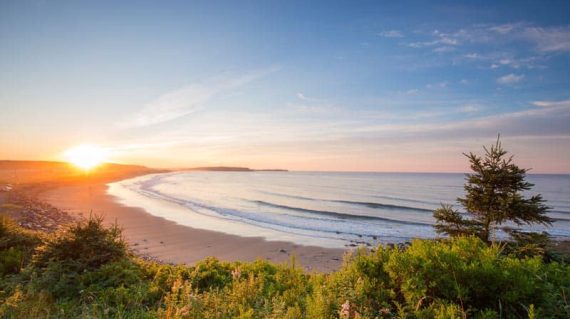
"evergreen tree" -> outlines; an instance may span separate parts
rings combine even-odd
[[[525,180],[528,169],[521,169],[512,162],[512,156],[506,157],[508,152],[503,149],[498,137],[496,144],[488,149],[484,146],[485,154],[483,158],[472,153],[464,154],[469,160],[473,173],[466,175],[466,183],[464,187],[466,194],[464,198],[456,199],[465,209],[467,217],[449,205],[443,205],[433,213],[437,223],[435,227],[437,232],[452,236],[469,235],[474,235],[489,243],[494,237],[494,231],[504,223],[510,221],[520,226],[524,224],[536,224],[551,225],[552,219],[545,215],[549,208],[545,205],[541,195],[535,195],[526,199],[521,192],[531,189],[534,185]]]

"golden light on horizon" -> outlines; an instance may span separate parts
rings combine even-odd
[[[63,153],[66,160],[76,166],[85,170],[89,170],[103,163],[106,159],[106,153],[105,149],[95,145],[83,144],[72,148],[67,150]]]

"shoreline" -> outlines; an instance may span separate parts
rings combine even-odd
[[[308,271],[330,272],[338,269],[342,265],[343,255],[355,247],[339,248],[329,248],[303,245],[285,241],[270,241],[260,236],[256,237],[239,236],[216,231],[200,229],[187,226],[148,213],[144,208],[127,206],[118,201],[116,197],[108,193],[108,184],[139,176],[157,173],[158,172],[137,172],[115,176],[100,176],[96,178],[85,177],[81,179],[32,183],[17,185],[14,192],[0,192],[0,204],[6,201],[6,196],[21,196],[24,200],[17,219],[20,225],[29,229],[52,232],[71,221],[87,217],[92,214],[102,217],[106,225],[117,223],[123,230],[123,236],[134,253],[143,259],[152,260],[163,263],[191,265],[208,257],[214,257],[224,261],[241,261],[245,262],[262,259],[278,263],[289,263],[294,255],[296,264]],[[551,237],[554,251],[568,255],[570,251],[570,237]]]
[[[288,242],[269,241],[261,237],[243,237],[219,232],[188,227],[150,214],[141,208],[125,206],[117,202],[113,196],[107,193],[107,181],[93,181],[76,184],[61,185],[39,192],[38,198],[64,211],[76,218],[86,217],[92,214],[102,217],[105,224],[117,223],[123,230],[123,236],[133,251],[142,257],[168,263],[191,265],[210,256],[226,261],[253,261],[257,259],[263,259],[278,263],[290,262],[295,255],[295,262],[307,271],[329,272],[338,269],[342,263],[343,255],[350,249],[339,249],[300,245]]]

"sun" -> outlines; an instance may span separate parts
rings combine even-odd
[[[106,159],[106,153],[105,149],[95,145],[84,144],[71,148],[64,152],[64,156],[68,162],[85,170],[91,169],[103,163]]]

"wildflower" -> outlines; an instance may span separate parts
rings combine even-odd
[[[242,273],[241,274],[241,269],[238,267],[234,269],[231,273],[234,280],[236,280],[240,278]]]
[[[346,299],[345,303],[343,303],[339,312],[340,318],[347,319],[351,318],[350,317],[351,310],[350,301]]]

